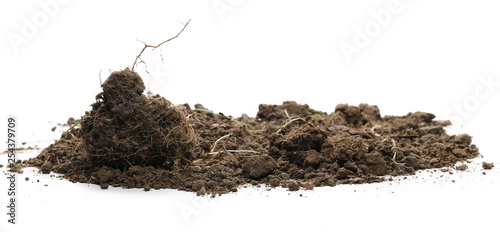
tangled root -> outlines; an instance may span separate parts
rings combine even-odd
[[[121,71],[113,72],[110,76],[102,85],[103,92],[96,96],[97,102],[92,105],[92,111],[87,112],[81,123],[81,130],[80,135],[86,155],[93,166],[107,166],[123,170],[135,165],[161,167],[170,170],[178,168],[193,160],[193,152],[198,142],[197,138],[192,128],[187,122],[186,116],[181,111],[176,109],[171,102],[158,95],[152,96],[146,96],[142,94],[145,89],[144,83],[139,75],[133,71],[126,69]]]

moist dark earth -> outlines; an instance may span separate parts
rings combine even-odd
[[[244,114],[237,118],[210,111],[200,104],[194,106],[173,104],[159,95],[144,94],[145,86],[140,76],[133,71],[127,69],[112,73],[102,85],[102,92],[98,93],[90,111],[86,112],[78,126],[62,134],[60,139],[42,151],[37,157],[23,162],[17,168],[32,166],[39,168],[42,173],[58,172],[72,182],[99,184],[103,190],[110,186],[128,188],[142,188],[146,191],[165,188],[196,192],[200,195],[210,194],[214,195],[237,191],[238,186],[249,184],[263,184],[274,187],[281,186],[290,190],[311,189],[315,187],[378,182],[386,180],[387,176],[410,175],[417,170],[453,166],[456,162],[474,158],[479,155],[477,147],[471,143],[471,138],[468,134],[448,135],[442,127],[452,124],[448,121],[436,121],[432,113],[416,112],[401,116],[381,116],[378,106],[363,104],[356,106],[337,104],[334,112],[328,113],[311,109],[308,105],[287,101],[280,105],[259,105],[257,114],[254,118]]]

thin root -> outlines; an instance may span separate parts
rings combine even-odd
[[[221,137],[214,142],[214,145],[210,152],[211,153],[213,153],[215,149],[217,144],[219,141],[232,135],[232,133],[225,135]]]
[[[144,46],[140,52],[136,57],[131,69],[133,71],[138,62],[141,63],[145,63],[141,58],[142,53],[144,52],[147,47],[152,48],[153,50],[172,40],[176,38],[182,33],[189,23],[190,23],[191,19],[187,21],[184,26],[178,33],[178,34],[171,38],[166,40],[155,46],[156,45],[151,45],[144,43],[146,42],[139,41],[141,42],[145,45]],[[162,59],[163,61],[163,56]]]

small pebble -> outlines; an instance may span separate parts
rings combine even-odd
[[[203,187],[197,192],[197,196],[201,196],[206,195],[207,192],[206,191],[205,187]]]

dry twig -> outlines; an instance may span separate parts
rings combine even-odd
[[[146,42],[139,41],[141,42],[145,45],[144,46],[140,52],[136,57],[131,69],[134,71],[134,69],[138,62],[139,60],[139,63],[144,63],[144,61],[140,58],[142,54],[145,50],[147,48],[152,48],[153,50],[172,40],[176,38],[182,33],[189,23],[190,23],[191,19],[185,23],[183,28],[178,32],[178,34],[171,38],[164,41],[157,45],[151,45],[144,43]],[[163,57],[161,57],[162,59],[163,61]]]

